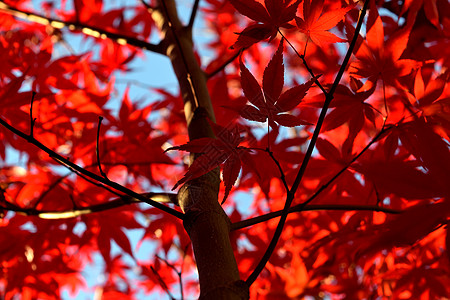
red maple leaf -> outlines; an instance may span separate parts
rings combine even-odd
[[[375,87],[367,91],[357,91],[363,86],[362,82],[350,76],[350,87],[342,85],[337,86],[333,101],[329,106],[333,109],[325,118],[322,130],[324,132],[336,129],[344,124],[347,124],[349,130],[346,142],[343,146],[344,151],[351,151],[352,146],[356,137],[362,130],[367,121],[370,121],[375,127],[377,115],[383,115],[380,111],[371,104],[370,104],[368,100],[374,91]],[[308,105],[319,108],[323,106],[324,98],[321,94],[309,100]]]
[[[369,13],[367,28],[366,41],[363,41],[362,38],[358,37],[357,45],[355,55],[358,60],[350,64],[349,70],[352,75],[358,78],[367,78],[366,82],[358,91],[370,90],[377,83],[378,79],[382,79],[384,83],[393,86],[398,85],[398,78],[409,74],[418,63],[410,59],[402,59],[400,58],[407,46],[409,36],[412,26],[408,26],[403,29],[399,29],[385,41],[385,35],[382,20],[378,13],[376,6],[373,3]],[[351,39],[355,30],[346,23],[347,36]]]
[[[311,41],[320,46],[321,46],[323,42],[328,43],[345,42],[345,40],[340,38],[328,31],[334,27],[344,18],[345,14],[355,6],[355,3],[346,7],[326,12],[322,14],[323,8],[323,0],[312,1],[312,3],[308,0],[304,0],[303,5],[303,18],[295,17],[297,25],[301,32],[305,33]]]
[[[441,11],[440,14],[437,4],[437,0],[409,0],[403,2],[401,11],[399,15],[402,16],[408,11],[408,19],[411,14],[414,19],[421,8],[423,8],[425,15],[429,22],[433,24],[437,28],[441,28],[441,25],[439,21],[439,15],[445,13]]]
[[[187,151],[193,153],[201,153],[202,155],[195,159],[193,163],[189,168],[185,175],[175,185],[172,190],[176,189],[180,185],[188,181],[199,177],[205,174],[224,163],[223,170],[223,179],[225,187],[225,193],[222,204],[225,201],[240,172],[242,163],[250,164],[254,161],[250,157],[250,150],[238,145],[245,139],[240,136],[239,128],[235,126],[229,129],[213,123],[211,123],[212,128],[217,138],[202,138],[193,140],[183,145],[168,148],[166,151],[173,150],[178,150]]]
[[[74,2],[75,16],[77,21],[84,22],[88,23],[88,22],[93,20],[100,15],[100,13],[103,7],[103,5],[102,1],[96,0],[92,1],[82,0],[75,0]]]
[[[311,79],[307,83],[296,86],[281,94],[284,82],[283,47],[283,40],[282,40],[275,54],[264,71],[262,85],[262,89],[257,81],[241,60],[240,62],[241,76],[241,85],[245,95],[252,105],[246,105],[243,107],[234,107],[228,106],[229,109],[237,110],[243,118],[253,121],[262,122],[268,120],[271,127],[275,129],[277,123],[283,126],[291,127],[311,124],[287,112],[295,108],[302,100],[306,93],[313,83],[315,78]]]
[[[450,97],[446,97],[444,93],[445,88],[449,81],[449,75],[444,73],[434,78],[428,78],[423,75],[421,75],[427,71],[423,68],[418,70],[415,76],[413,94],[407,93],[406,95],[411,103],[418,108],[422,110],[423,114],[428,122],[435,122],[444,128],[448,132],[450,132]]]
[[[267,39],[272,40],[277,34],[279,27],[291,28],[293,27],[289,22],[294,19],[300,0],[297,0],[293,2],[289,0],[264,0],[265,7],[260,3],[254,0],[230,0],[230,2],[238,12],[257,22],[245,28],[239,35],[238,39],[232,48],[246,48],[260,41]]]
[[[377,251],[384,249],[388,249],[394,246],[405,246],[412,245],[417,241],[436,229],[436,227],[447,222],[446,220],[449,215],[449,202],[439,202],[434,204],[418,205],[410,208],[399,216],[386,222],[388,226],[371,225],[368,230],[375,237],[371,240],[368,239],[359,245],[356,256],[361,257],[364,255],[372,255]]]

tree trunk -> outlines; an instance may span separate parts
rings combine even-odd
[[[218,201],[219,183],[219,169],[217,168],[201,177],[186,183],[178,192],[179,205],[185,214],[184,226],[191,239],[199,275],[200,299],[249,299],[248,288],[244,282],[240,280],[239,274],[229,237],[230,227],[230,221]],[[159,6],[152,14],[153,18],[163,34],[163,39],[165,54],[170,58],[179,83],[184,103],[184,108],[190,140],[205,137],[215,137],[208,120],[215,121],[214,113],[206,83],[206,77],[197,62],[194,55],[191,30],[183,26],[178,17],[174,0],[163,0],[158,2]],[[191,163],[195,158],[191,155]]]

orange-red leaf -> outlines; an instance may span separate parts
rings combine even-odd
[[[345,14],[353,8],[354,4],[335,10],[326,12],[322,15],[323,5],[323,0],[310,2],[310,0],[304,0],[303,7],[303,19],[298,17],[295,18],[299,30],[304,33],[317,45],[321,46],[323,42],[328,43],[344,42],[345,41],[328,31],[344,18]]]

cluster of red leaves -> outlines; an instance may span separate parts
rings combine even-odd
[[[21,20],[3,11],[3,3],[30,12],[30,1],[0,1],[0,117],[24,132],[30,132],[31,89],[37,93],[32,109],[34,138],[89,170],[98,173],[96,151],[98,116],[103,116],[99,147],[103,170],[109,178],[138,192],[175,187],[222,165],[222,199],[228,198],[227,209],[233,222],[282,209],[286,195],[281,173],[289,186],[293,183],[325,97],[316,83],[329,90],[352,37],[361,5],[348,0],[208,0],[201,4],[201,15],[211,32],[208,47],[214,53],[204,71],[215,75],[207,80],[218,124],[211,124],[218,138],[187,141],[181,96],[161,87],[151,92],[152,101],[137,101],[131,89],[120,89],[114,78],[119,72],[129,72],[143,50],[79,32]],[[336,90],[314,154],[294,200],[294,206],[313,198],[312,204],[329,210],[291,213],[277,247],[266,268],[251,287],[251,299],[283,299],[322,295],[332,298],[357,299],[387,297],[398,299],[433,299],[450,295],[449,282],[450,154],[449,150],[450,118],[449,56],[450,8],[446,0],[411,0],[399,5],[397,1],[371,1],[365,31],[359,35],[348,69]],[[59,167],[59,163],[0,126],[0,262],[0,296],[6,298],[61,298],[64,288],[73,294],[88,288],[82,274],[98,252],[105,263],[105,281],[95,287],[107,298],[133,299],[139,290],[150,293],[179,285],[178,272],[182,272],[185,295],[197,295],[198,287],[190,275],[195,267],[189,240],[180,221],[153,208],[133,205],[65,220],[46,220],[36,217],[26,217],[15,211],[68,211],[108,202],[118,196]],[[141,3],[113,9],[100,0],[53,1],[39,2],[46,16],[145,41],[156,29],[146,7]],[[247,278],[263,254],[278,223],[276,219],[231,233],[242,278]],[[200,155],[188,169],[178,167],[179,157],[166,149],[189,151]],[[66,44],[80,36],[88,45],[75,54],[65,49]],[[143,234],[136,248],[130,241],[129,231],[140,229]],[[144,260],[137,254],[149,240],[153,243]],[[9,165],[14,159],[9,148],[21,154],[21,166]],[[216,69],[239,52],[240,56],[217,74]],[[364,149],[381,130],[383,134],[368,149]],[[400,215],[375,210],[406,210]],[[362,206],[371,207],[369,211],[351,210]],[[349,210],[334,211],[338,205]]]

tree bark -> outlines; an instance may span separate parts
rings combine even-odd
[[[217,168],[201,177],[190,181],[180,188],[178,195],[179,204],[185,215],[184,226],[191,239],[199,275],[200,289],[200,299],[249,299],[248,287],[240,278],[229,236],[230,230],[230,221],[218,201],[219,183],[219,169]],[[151,15],[163,34],[163,44],[166,54],[170,59],[179,83],[184,103],[184,108],[190,140],[206,137],[215,137],[208,120],[215,121],[214,113],[206,83],[206,77],[198,64],[194,54],[191,29],[183,26],[178,17],[174,0],[159,0],[159,5]],[[191,163],[196,158],[191,154]]]

